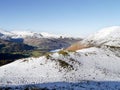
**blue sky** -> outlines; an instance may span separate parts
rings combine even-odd
[[[63,33],[69,34],[73,36],[78,36],[82,34],[87,34],[95,32],[102,28],[110,26],[115,26],[120,25],[120,0],[0,0],[0,28],[6,29],[9,30],[28,30],[40,32],[47,32],[57,34],[65,34]]]

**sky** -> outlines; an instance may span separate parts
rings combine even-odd
[[[120,0],[0,0],[0,28],[11,31],[12,30],[26,30],[38,32],[46,32],[56,34],[66,34],[74,36],[87,35],[91,33],[95,32],[105,27],[115,26],[119,26],[120,24]]]

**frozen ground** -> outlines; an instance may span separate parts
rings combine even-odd
[[[93,47],[88,48],[76,51],[77,52],[60,51],[53,54],[48,54],[42,57],[36,58],[30,58],[18,60],[12,63],[0,67],[0,85],[1,89],[7,88],[8,89],[34,89],[53,90],[120,90],[120,50],[119,45],[120,45],[118,41],[120,42],[118,32],[120,35],[119,31],[119,27],[113,27],[108,29],[110,29],[110,31],[105,29],[106,33],[105,31],[102,39],[102,36],[100,36],[103,31],[98,32],[98,33],[88,37],[84,40],[84,42],[93,44]],[[111,36],[113,36],[112,40],[111,41]],[[111,35],[113,34],[111,33],[115,34],[117,35]],[[98,37],[97,39],[94,37]]]

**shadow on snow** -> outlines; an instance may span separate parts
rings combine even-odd
[[[0,86],[0,90],[8,90],[10,89],[15,90],[13,89],[17,90],[15,89],[26,90],[120,90],[120,81],[82,81],[74,83],[72,82],[52,82],[44,83],[36,84],[20,85],[16,86],[18,85],[11,85],[13,86],[8,85],[4,86]]]

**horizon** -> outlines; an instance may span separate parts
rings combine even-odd
[[[0,28],[11,31],[12,30],[27,30],[35,32],[46,32],[54,34],[66,34],[77,37],[75,36],[87,35],[98,31],[103,28],[113,26],[119,26],[120,24],[120,15],[119,11],[120,7],[119,5],[120,1],[118,0],[93,0],[48,0],[18,0],[1,0],[0,3],[0,14],[1,12],[0,21]]]

